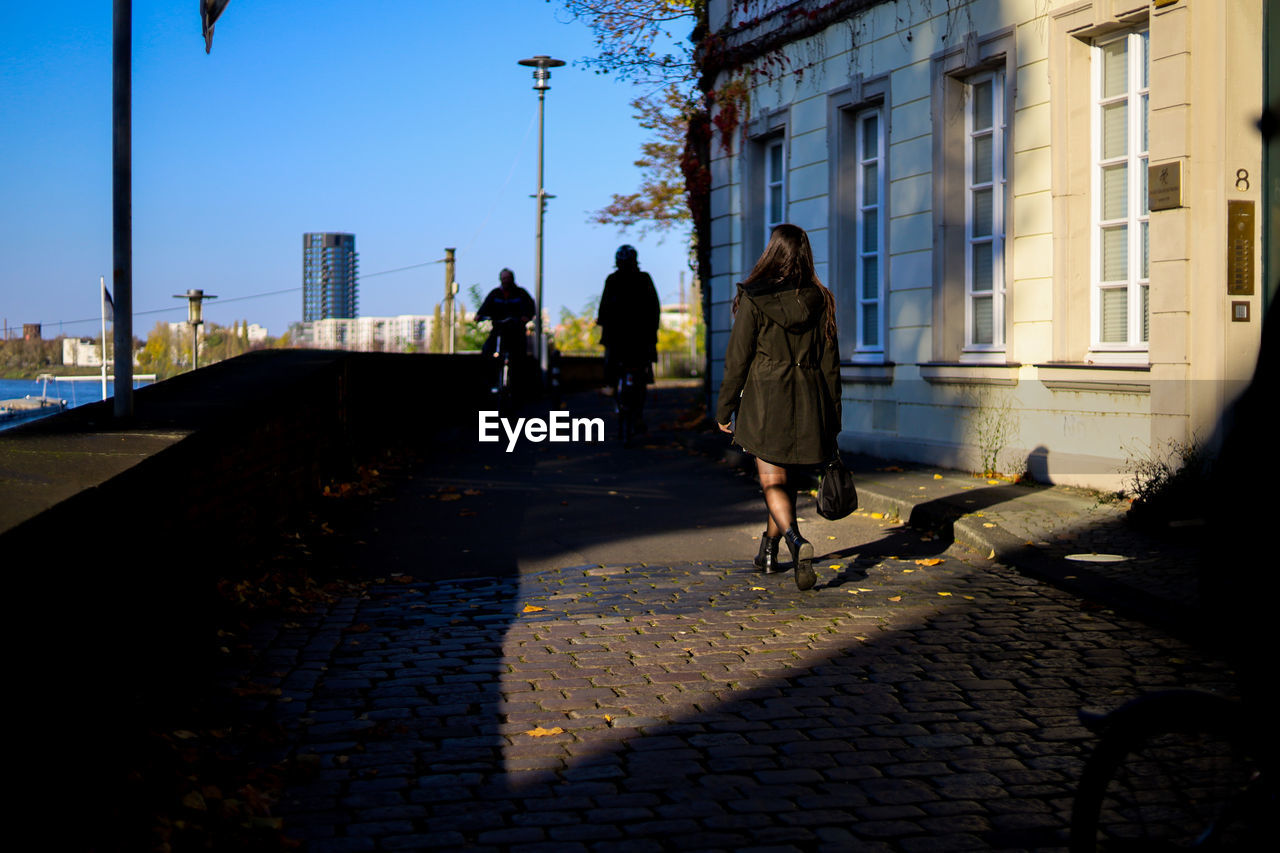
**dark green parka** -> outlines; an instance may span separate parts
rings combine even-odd
[[[797,288],[793,281],[757,285],[748,290],[740,288],[741,298],[725,355],[725,372],[719,395],[716,422],[726,425],[736,411],[735,442],[757,457],[775,464],[818,464],[832,457],[841,425],[841,400],[838,347],[823,334],[826,308],[823,292],[810,280]]]

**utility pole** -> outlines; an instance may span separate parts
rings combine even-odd
[[[114,401],[113,414],[118,420],[133,417],[132,351],[132,234],[131,211],[131,60],[132,0],[114,0],[113,15],[113,267],[115,370]]]
[[[455,248],[445,248],[445,301],[444,320],[447,324],[447,336],[445,340],[446,352],[450,354],[455,353],[454,329],[455,325],[454,318],[454,296],[456,292],[455,269]]]
[[[696,359],[696,325],[694,321],[694,316],[690,302],[686,301],[685,278],[685,271],[682,270],[679,275],[680,289],[680,301],[683,313],[682,321],[688,335],[690,348],[691,367]]]

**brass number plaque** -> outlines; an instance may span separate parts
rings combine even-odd
[[[1255,203],[1251,201],[1228,201],[1227,278],[1227,291],[1229,295],[1254,295],[1254,240]]]
[[[1181,206],[1181,161],[1175,161],[1167,163],[1150,165],[1148,177],[1148,208],[1152,211],[1174,209]]]

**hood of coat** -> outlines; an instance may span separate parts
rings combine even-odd
[[[814,326],[822,316],[825,309],[825,300],[820,288],[810,282],[798,287],[794,282],[783,281],[744,288],[744,292],[769,319],[791,332],[798,332]]]

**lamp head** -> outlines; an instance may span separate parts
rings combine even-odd
[[[551,75],[550,68],[565,66],[565,62],[546,55],[537,55],[528,59],[519,60],[519,64],[533,68],[534,90],[546,90],[550,88],[549,81]]]
[[[173,298],[186,298],[188,301],[188,323],[194,326],[199,325],[203,323],[202,314],[202,301],[206,299],[213,299],[218,298],[214,295],[205,295],[202,289],[190,289],[184,294],[175,294]]]

